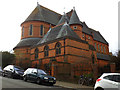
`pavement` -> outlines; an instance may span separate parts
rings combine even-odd
[[[93,87],[92,86],[88,86],[76,84],[67,82],[59,81],[57,81],[55,85],[58,86],[66,88],[75,89],[80,89],[81,90],[81,88],[91,90],[93,90]]]

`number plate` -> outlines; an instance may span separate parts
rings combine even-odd
[[[54,81],[50,81],[48,82],[52,82]]]

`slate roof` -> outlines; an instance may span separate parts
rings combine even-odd
[[[47,22],[51,24],[56,25],[60,19],[61,17],[61,15],[53,11],[42,6],[38,4],[37,6],[33,11],[24,22],[29,21],[42,21]]]
[[[69,24],[78,24],[82,25],[82,22],[80,21],[78,16],[75,10],[74,9],[70,18]]]
[[[83,26],[82,31],[83,32],[89,35],[92,35],[94,40],[107,44],[108,44],[108,43],[100,33],[99,31],[96,31],[88,27],[85,22],[83,22]],[[93,36],[92,34],[93,32]]]
[[[83,32],[89,35],[91,35],[93,34],[89,31],[91,31],[88,26],[87,26],[85,22],[83,22],[82,25],[83,25],[82,32]]]
[[[14,49],[17,48],[21,47],[32,46],[38,43],[41,39],[42,38],[24,38],[26,39],[22,39],[14,48]]]
[[[64,23],[66,20],[68,24],[69,22],[69,18],[64,12],[64,14],[59,21],[57,25]]]
[[[100,33],[99,31],[96,31],[92,29],[89,30],[93,33],[93,39],[100,42],[107,44],[109,43],[103,38],[103,37]]]
[[[83,26],[82,31],[83,32],[89,35],[93,36],[93,39],[100,42],[107,44],[109,43],[103,38],[103,37],[100,33],[100,32],[94,30],[88,27],[85,22],[82,22],[80,21],[78,16],[75,10],[76,9],[73,9],[69,12],[65,14],[65,12],[63,16],[53,11],[42,6],[38,4],[37,6],[24,22],[31,21],[41,21],[49,23],[54,25],[58,25],[48,31],[45,36],[41,39],[42,38],[29,38],[23,39],[19,42],[15,48],[18,47],[30,46],[34,46],[36,44],[38,45],[43,43],[58,39],[64,37],[68,37],[75,38],[82,41],[83,42],[87,42],[82,40],[79,37],[70,27],[71,24],[79,24]],[[95,50],[93,46],[89,45],[89,47],[91,50]],[[68,26],[67,22],[68,23],[70,24]],[[66,21],[67,23],[65,24],[64,24]]]
[[[108,55],[103,54],[99,53],[97,53],[97,59],[106,60],[110,60],[110,56]]]
[[[69,37],[83,41],[79,38],[79,37],[70,27],[66,22],[65,24],[59,25],[49,30],[45,36],[39,41],[41,42],[38,42],[38,46],[40,44],[54,40],[65,37]]]

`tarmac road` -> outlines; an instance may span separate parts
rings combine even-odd
[[[52,90],[71,90],[67,88],[63,88],[58,86],[53,85],[55,86],[40,85],[37,84],[32,82],[26,82],[22,80],[17,79],[13,79],[5,77],[1,77],[0,75],[0,86],[2,89],[3,90],[47,90],[45,89],[49,90],[47,89]]]

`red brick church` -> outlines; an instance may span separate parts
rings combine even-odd
[[[74,8],[70,11],[62,15],[41,5],[38,4],[37,6],[27,18],[21,25],[21,39],[19,43],[14,47],[14,51],[16,55],[16,60],[15,64],[23,66],[25,68],[30,67],[34,67],[43,69],[50,72],[50,74],[54,76],[58,70],[62,73],[69,72],[69,70],[73,70],[74,75],[80,75],[80,74],[92,72],[93,65],[97,65],[99,67],[103,67],[108,64],[110,59],[109,54],[109,44],[100,33],[100,32],[88,27],[86,23],[81,21],[80,20],[76,12],[75,8]],[[83,72],[80,72],[81,68],[83,69]]]

